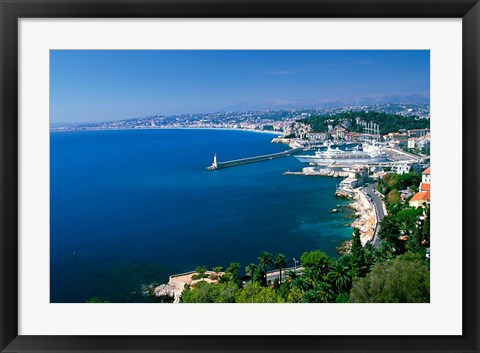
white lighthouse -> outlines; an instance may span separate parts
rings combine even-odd
[[[214,157],[212,165],[213,168],[216,169],[218,168],[217,160],[217,156],[218,155],[214,154]]]

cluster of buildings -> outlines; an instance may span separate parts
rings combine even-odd
[[[402,133],[390,133],[384,136],[384,140],[388,143],[389,147],[395,149],[404,149],[404,148],[421,150],[430,148],[430,129],[412,129]]]
[[[348,176],[341,181],[337,189],[344,190],[352,190],[357,187],[361,186],[365,184],[369,177],[369,171],[367,167],[363,167],[359,166],[360,167],[352,167],[348,169]]]
[[[421,172],[430,164],[419,161],[415,162],[409,161],[399,161],[393,164],[392,163],[391,171],[395,173],[400,175],[405,173],[414,172],[420,173]]]
[[[309,133],[305,136],[310,139],[325,140],[331,136],[334,140],[343,140],[348,143],[361,143],[369,139],[374,138],[386,143],[389,148],[400,150],[405,149],[409,149],[426,150],[430,148],[430,129],[414,129],[403,132],[394,132],[384,135],[366,133],[348,132],[344,127],[339,127],[326,133]]]
[[[353,111],[370,111],[383,112],[389,114],[395,114],[403,116],[417,116],[421,118],[430,118],[430,104],[424,103],[371,103],[369,104],[358,104],[344,105],[336,104],[338,105],[314,110],[314,114],[318,115],[321,114],[336,114]]]
[[[412,207],[422,207],[425,205],[430,205],[430,184],[431,180],[430,171],[430,166],[422,172],[422,181],[419,186],[419,191],[410,199],[409,204]]]

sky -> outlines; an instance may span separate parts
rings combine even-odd
[[[170,115],[186,113],[205,113],[209,112],[314,107],[326,102],[353,102],[364,97],[375,97],[417,95],[430,96],[430,51],[404,50],[395,51],[281,50],[118,50],[50,50],[50,101],[51,123],[72,123],[117,120],[156,115]]]

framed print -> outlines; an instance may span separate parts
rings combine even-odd
[[[210,2],[38,1],[26,2],[2,1],[1,172],[1,352],[46,351],[265,351],[478,352],[478,93],[478,5],[477,1],[374,2]]]

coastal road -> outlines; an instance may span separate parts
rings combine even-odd
[[[273,271],[271,271],[267,272],[267,282],[274,282],[276,278],[279,278],[279,271],[277,270]],[[295,268],[293,267],[282,269],[282,280],[284,280],[286,276],[286,273],[291,270],[293,271],[300,272],[304,269],[303,268],[298,266],[298,267]]]
[[[364,187],[363,191],[365,195],[369,198],[374,205],[377,217],[377,224],[372,242],[373,247],[377,248],[380,244],[380,240],[378,236],[378,233],[380,229],[380,222],[384,219],[385,214],[383,206],[383,202],[379,195],[375,190],[376,184]]]

